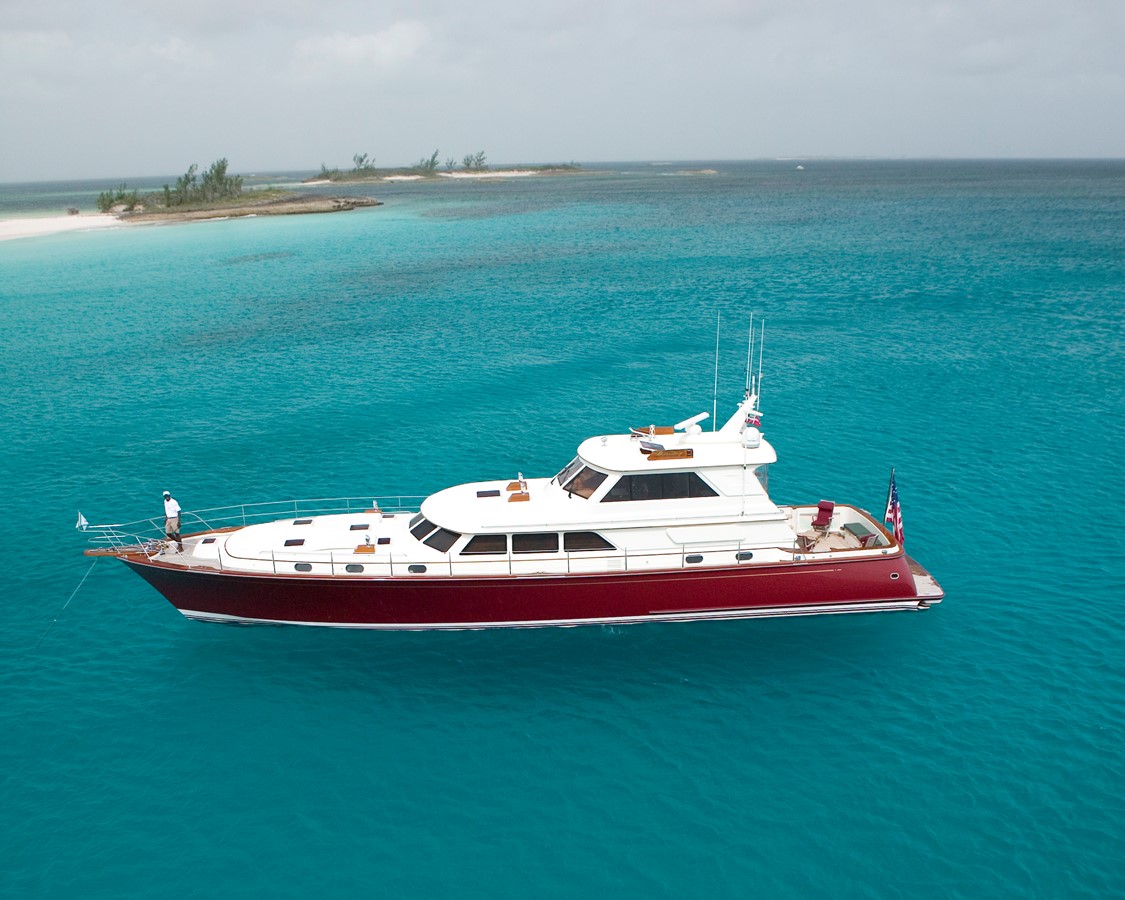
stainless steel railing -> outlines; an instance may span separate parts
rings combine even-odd
[[[424,496],[394,495],[381,497],[303,499],[242,504],[181,512],[181,533],[191,534],[195,531],[216,531],[269,522],[284,518],[361,512],[375,508],[387,513],[417,512]],[[138,547],[149,555],[159,549],[159,543],[164,540],[164,517],[160,516],[123,523],[100,525],[88,524],[82,529],[95,547],[110,550]]]

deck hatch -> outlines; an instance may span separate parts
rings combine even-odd
[[[283,546],[288,547],[300,546],[304,544],[305,540],[300,538],[286,539]]]
[[[357,523],[350,526],[350,531],[355,531],[366,530],[370,527],[369,523]]]

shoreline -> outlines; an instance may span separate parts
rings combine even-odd
[[[246,218],[261,216],[291,215],[338,212],[382,205],[382,201],[363,197],[324,197],[295,195],[256,202],[252,201],[235,205],[205,209],[171,210],[164,209],[129,213],[81,213],[77,215],[35,216],[0,219],[0,242],[24,238],[39,237],[71,232],[149,224]]]
[[[560,168],[548,168],[481,170],[437,171],[427,174],[415,172],[392,171],[387,174],[353,177],[347,177],[350,173],[344,173],[343,177],[333,179],[323,178],[315,176],[309,180],[302,182],[302,186],[320,186],[332,184],[345,185],[372,184],[383,182],[397,183],[427,181],[435,181],[440,179],[455,180],[484,180],[535,177],[550,177],[591,173],[586,170],[558,167]]]
[[[120,227],[121,223],[116,215],[95,213],[91,214],[25,217],[0,220],[0,242],[10,240],[111,227]]]

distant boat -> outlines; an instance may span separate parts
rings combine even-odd
[[[796,170],[800,170],[798,171],[804,170],[805,166],[799,164],[796,166]]]

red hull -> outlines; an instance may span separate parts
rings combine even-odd
[[[900,554],[886,557],[723,568],[531,577],[402,577],[370,579],[292,575],[267,576],[184,568],[133,556],[121,558],[188,617],[207,620],[398,629],[473,628],[681,620],[925,608],[941,599],[941,593],[919,594],[907,556]]]

